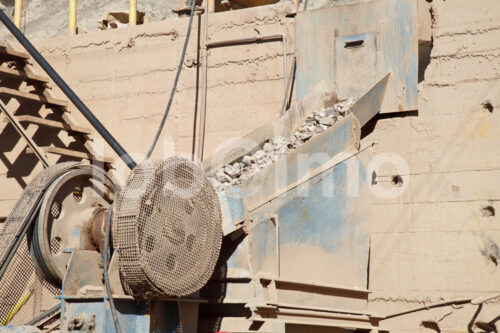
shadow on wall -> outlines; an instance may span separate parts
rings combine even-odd
[[[4,178],[15,180],[19,186],[19,192],[27,186],[26,177],[34,176],[33,171],[40,162],[35,154],[27,152],[28,146],[25,139],[21,137],[6,116],[2,114],[2,122],[0,126],[0,161],[6,170]],[[53,146],[88,153],[81,136],[74,133],[55,128],[36,126],[20,120],[23,127],[28,134],[39,147]],[[57,107],[26,99],[19,100],[12,95],[2,94],[0,98],[6,109],[17,118],[21,116],[30,116],[65,123],[63,119],[64,111]],[[26,93],[42,95],[46,88],[44,84],[34,83],[28,85],[21,79],[8,79],[2,76],[0,83],[0,88],[8,88]],[[59,156],[55,162],[59,163],[78,159],[68,156]],[[12,61],[8,65],[22,71],[22,67],[16,67]],[[10,195],[14,195],[18,192],[9,187]],[[0,179],[0,183],[6,179]],[[2,67],[6,66],[5,62]]]
[[[274,4],[280,2],[280,0],[215,0],[215,12],[218,12],[231,10],[242,9],[252,7],[267,5]]]

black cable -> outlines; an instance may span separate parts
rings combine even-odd
[[[193,19],[196,0],[192,0],[190,16],[188,28],[180,61],[177,71],[173,87],[172,88],[169,100],[164,114],[162,120],[155,137],[151,146],[147,154],[145,160],[149,159],[156,145],[164,126],[167,117],[170,110],[171,106],[180,75],[183,65],[191,30],[192,23]]]
[[[68,98],[90,123],[103,138],[126,164],[131,170],[135,167],[136,163],[105,127],[88,108],[84,103],[67,84],[47,61],[38,51],[26,37],[14,24],[9,17],[5,14],[3,10],[0,10],[0,20],[5,26],[26,50]]]
[[[108,250],[109,243],[110,229],[111,219],[113,206],[112,204],[109,208],[107,215],[106,223],[105,236],[105,240],[103,252],[102,257],[103,255],[103,261],[104,277],[105,285],[110,306],[114,326],[117,333],[122,333],[121,329],[116,312],[116,310],[113,299],[109,283],[108,269],[107,265],[108,255],[109,248]]]

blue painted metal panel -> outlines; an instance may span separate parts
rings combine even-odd
[[[65,331],[75,318],[80,318],[87,325],[92,319],[96,332],[104,332],[115,333],[114,325],[112,320],[111,311],[107,302],[103,299],[83,299],[77,299],[65,300],[63,306],[64,314],[61,325]],[[133,300],[125,299],[115,299],[115,306],[117,310],[118,319],[123,332],[137,333],[149,331],[149,324],[148,307],[146,302],[138,303]],[[178,321],[178,318],[172,318],[173,321]]]
[[[368,85],[376,81],[376,72],[375,70],[377,61],[376,44],[376,33],[364,33],[345,36],[338,36],[335,40],[335,67],[334,76],[336,93],[342,98],[353,97],[358,97],[365,93]]]
[[[41,332],[38,328],[31,326],[2,326],[1,328],[0,326],[0,331],[4,333],[37,333]]]
[[[257,221],[256,225],[252,230],[250,235],[251,239],[250,255],[252,259],[251,263],[252,265],[252,271],[255,273],[264,272],[272,274],[278,274],[277,261],[277,241],[276,228],[269,218],[264,217],[263,221],[262,210],[260,210],[251,215]]]
[[[235,187],[223,192],[218,194],[222,212],[223,218],[223,231],[225,235],[231,232],[235,229],[235,224],[243,221],[244,217],[244,209],[243,202],[240,198],[240,193],[239,195],[240,187]]]
[[[262,227],[254,227],[251,232],[251,252],[254,269],[259,268],[259,264],[267,268],[270,266],[261,263],[273,263],[276,258],[274,247],[275,231],[269,223],[269,213],[276,213],[279,221],[279,245],[280,277],[308,282],[312,281],[358,288],[366,288],[369,246],[368,211],[369,190],[367,181],[366,168],[369,153],[365,151],[312,178],[308,181],[279,196],[250,214],[251,218]],[[352,186],[348,181],[358,181],[356,195],[349,195],[348,186]],[[348,175],[353,164],[355,164],[358,175],[349,180]]]
[[[414,110],[418,108],[417,88],[418,78],[417,0],[379,0],[297,13],[296,24],[297,86],[296,91],[298,100],[304,96],[319,83],[323,81],[333,90],[340,85],[339,92],[349,91],[351,87],[366,91],[388,73],[392,73],[384,101],[380,112],[389,112]],[[364,63],[350,82],[343,81],[337,82],[336,67],[350,66],[348,53],[336,48],[336,39],[351,38],[356,35],[370,33],[375,34],[376,44],[376,64],[368,73]],[[359,82],[363,82],[364,86],[359,87]],[[341,96],[343,98],[360,96]]]

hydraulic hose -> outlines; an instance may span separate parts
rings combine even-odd
[[[102,255],[103,256],[103,260],[104,280],[110,306],[112,318],[116,333],[122,333],[120,325],[118,319],[114,302],[112,295],[110,286],[109,282],[108,267],[108,260],[110,233],[110,228],[112,215],[113,205],[111,205],[108,211],[106,220],[105,233],[105,240],[104,247]]]
[[[196,0],[192,0],[191,5],[191,9],[188,27],[181,58],[179,64],[174,82],[168,103],[161,122],[154,139],[152,144],[147,154],[145,160],[149,159],[155,147],[163,129],[166,119],[169,113],[175,92],[183,65],[190,36],[195,6]]]

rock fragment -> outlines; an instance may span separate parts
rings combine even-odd
[[[214,177],[211,178],[212,183],[218,192],[227,190],[248,180],[254,175],[271,164],[287,155],[289,151],[298,148],[311,138],[325,131],[336,123],[340,119],[347,115],[350,108],[357,99],[350,98],[342,101],[336,104],[332,107],[322,109],[314,112],[306,117],[303,124],[298,127],[294,135],[288,139],[281,136],[275,136],[268,142],[264,143],[260,150],[256,151],[253,155],[244,155],[240,162],[235,162],[217,170]]]

